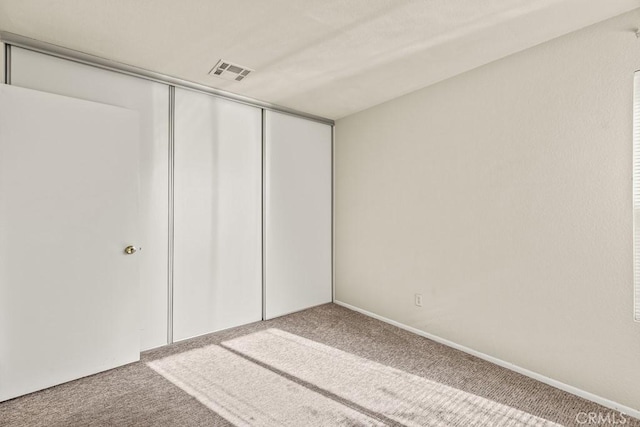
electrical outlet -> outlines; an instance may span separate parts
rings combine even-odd
[[[423,303],[422,294],[415,294],[415,305],[419,307],[422,307]]]

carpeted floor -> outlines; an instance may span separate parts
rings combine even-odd
[[[520,426],[589,425],[588,413],[600,414],[610,424],[640,427],[640,421],[595,404],[474,357],[333,304],[325,305],[269,321],[256,323],[204,336],[144,353],[140,362],[58,386],[0,404],[0,426],[217,426],[240,425],[263,426],[375,426],[379,425],[448,426]]]

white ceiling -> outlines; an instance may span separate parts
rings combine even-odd
[[[640,0],[180,0],[0,0],[0,29],[154,71],[321,116],[337,119],[394,98],[583,27],[639,7]],[[231,82],[206,74],[220,58],[257,70],[242,82]]]

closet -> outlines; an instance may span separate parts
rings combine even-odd
[[[123,110],[137,119],[126,138],[130,154],[122,154],[119,164],[110,166],[114,174],[122,174],[121,167],[129,171],[127,192],[136,191],[137,201],[119,209],[137,217],[134,242],[110,243],[104,234],[91,242],[114,256],[117,263],[123,262],[123,243],[135,245],[136,255],[125,259],[137,274],[127,279],[129,300],[137,309],[127,312],[127,342],[142,351],[216,331],[294,312],[332,301],[332,126],[330,121],[272,108],[257,101],[226,97],[205,88],[147,73],[111,68],[111,64],[56,47],[51,54],[11,45],[7,76],[9,85],[77,101],[78,105],[100,104],[100,111]],[[97,153],[94,160],[100,162],[99,147],[110,143],[101,134],[100,144],[87,140],[87,151],[66,147],[70,151],[51,160],[50,171],[71,170]],[[24,343],[30,339],[26,326],[7,320],[0,324],[0,337],[24,334]],[[20,168],[13,168],[3,177],[7,183],[19,174]],[[1,283],[6,291],[33,283]],[[19,387],[21,392],[2,399],[37,390],[37,386]],[[0,268],[0,281],[7,277],[7,266]],[[77,176],[92,188],[91,177]],[[37,270],[44,260],[34,259],[32,267]],[[21,350],[13,348],[12,357],[18,361]],[[74,202],[84,208],[85,200],[77,197]],[[54,339],[66,340],[62,329]],[[100,291],[84,296],[99,299]],[[82,234],[83,227],[68,228]],[[64,377],[47,384],[70,380]],[[38,300],[37,286],[31,291]],[[77,114],[78,126],[84,118]],[[11,304],[9,291],[5,304]],[[72,128],[73,116],[66,126]],[[68,302],[73,306],[73,294]]]

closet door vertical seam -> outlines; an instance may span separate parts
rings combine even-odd
[[[175,86],[169,86],[169,109],[168,162],[168,254],[167,301],[167,344],[173,344],[173,308],[174,285],[173,281],[174,277],[174,195],[175,143]]]
[[[261,134],[261,156],[262,160],[261,165],[262,192],[261,197],[262,239],[262,320],[266,320],[266,239],[266,212],[265,208],[266,186],[266,115],[267,113],[265,109],[261,109],[261,114],[262,125]]]
[[[5,71],[4,69],[5,84],[11,85],[11,45],[7,44],[5,44],[3,53],[5,57],[5,63],[4,61]]]

